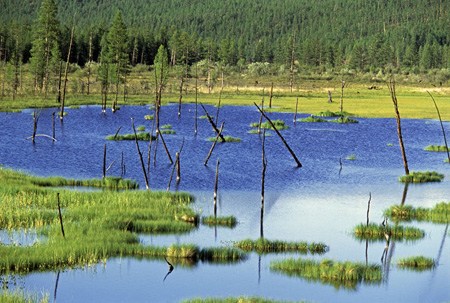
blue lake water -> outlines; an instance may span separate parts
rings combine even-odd
[[[293,123],[293,114],[270,113],[271,119],[283,119],[290,128],[281,132],[304,166],[299,168],[273,131],[266,139],[267,170],[264,233],[265,238],[295,241],[322,241],[331,247],[325,255],[310,257],[366,262],[365,243],[353,239],[351,232],[355,225],[365,221],[369,192],[372,197],[370,217],[373,222],[381,222],[385,208],[401,202],[405,186],[396,180],[404,173],[397,136],[395,119],[359,119],[359,124],[311,123]],[[130,258],[109,260],[105,263],[83,269],[62,271],[59,275],[57,297],[58,302],[174,302],[193,297],[260,296],[282,300],[324,302],[450,302],[450,250],[445,225],[412,222],[426,231],[425,239],[413,242],[392,242],[389,251],[390,260],[385,269],[383,283],[374,285],[359,284],[356,290],[337,289],[329,285],[286,276],[269,271],[270,262],[292,255],[251,255],[247,261],[231,265],[216,265],[200,263],[193,267],[178,267],[163,281],[168,268],[166,263]],[[177,104],[161,107],[161,125],[170,123],[177,134],[163,136],[173,157],[185,140],[181,156],[181,181],[177,186],[173,180],[171,189],[192,192],[196,199],[194,208],[203,215],[213,214],[213,191],[216,160],[220,158],[218,215],[235,215],[240,223],[234,229],[201,227],[187,235],[157,236],[141,235],[141,241],[146,244],[167,245],[174,243],[194,243],[202,247],[228,245],[232,241],[248,238],[258,239],[260,231],[261,137],[249,133],[250,123],[259,121],[260,115],[254,107],[221,107],[218,124],[225,121],[224,134],[240,138],[243,142],[217,144],[207,167],[203,163],[212,143],[206,139],[215,135],[207,119],[198,119],[198,133],[194,133],[195,104],[183,104],[181,118],[177,118]],[[44,137],[37,137],[34,146],[28,138],[32,132],[32,109],[18,113],[0,113],[0,164],[41,176],[57,175],[74,178],[100,178],[102,173],[103,145],[107,144],[107,164],[113,163],[107,174],[119,176],[122,152],[126,163],[126,177],[136,180],[145,188],[139,160],[134,141],[108,142],[104,137],[115,133],[122,126],[120,133],[131,133],[131,118],[151,131],[152,122],[144,119],[145,115],[154,113],[146,106],[123,106],[119,112],[102,114],[99,106],[88,106],[78,109],[68,109],[63,124],[56,121],[56,143]],[[446,175],[443,183],[414,185],[408,187],[406,205],[429,207],[450,198],[450,165],[444,163],[445,153],[430,153],[422,149],[429,144],[443,144],[439,121],[403,119],[402,126],[410,170],[434,170]],[[13,277],[17,286],[28,291],[49,293],[52,302],[57,274],[52,272]],[[157,164],[150,167],[150,189],[166,190],[172,167],[160,143],[157,148]],[[423,255],[440,260],[435,270],[419,273],[402,270],[394,266],[397,259],[415,255]],[[43,109],[40,115],[37,133],[51,135],[51,114],[55,109]],[[385,244],[380,242],[368,245],[368,262],[379,264]],[[146,159],[147,143],[141,141],[140,146]],[[209,113],[215,117],[217,108],[206,106]],[[450,131],[450,124],[445,122],[446,131]],[[204,114],[199,105],[198,114]],[[353,154],[355,160],[346,160]]]

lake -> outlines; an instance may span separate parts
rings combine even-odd
[[[168,268],[165,262],[133,258],[115,258],[94,266],[60,272],[41,272],[20,276],[2,277],[10,284],[29,292],[48,293],[52,301],[67,302],[178,302],[183,299],[199,297],[258,296],[280,300],[320,302],[450,302],[450,254],[448,230],[446,224],[405,223],[425,230],[425,237],[417,241],[392,241],[388,251],[389,261],[382,264],[381,257],[385,247],[384,242],[370,242],[367,251],[367,262],[383,265],[383,282],[376,284],[358,284],[355,289],[342,288],[272,272],[269,267],[271,261],[293,256],[320,260],[326,258],[342,261],[366,262],[366,243],[356,240],[352,234],[353,227],[366,220],[367,203],[371,194],[370,221],[380,223],[383,219],[383,211],[391,205],[400,204],[406,187],[397,180],[404,172],[397,136],[395,119],[358,119],[358,124],[316,123],[293,123],[293,113],[269,113],[271,119],[283,119],[290,128],[281,132],[304,166],[297,169],[294,160],[273,131],[268,131],[265,143],[267,160],[266,188],[263,237],[274,240],[324,242],[331,248],[325,255],[303,256],[296,254],[250,254],[248,259],[237,264],[218,265],[200,262],[187,267],[176,266],[173,272],[165,278]],[[225,106],[220,108],[218,124],[224,122],[224,134],[242,139],[237,143],[218,143],[206,167],[204,161],[212,144],[207,138],[216,136],[207,119],[197,119],[198,129],[195,134],[195,104],[183,104],[181,118],[177,116],[178,105],[170,104],[161,108],[161,125],[169,124],[176,133],[163,135],[173,159],[183,143],[181,155],[181,182],[172,181],[171,190],[188,191],[195,196],[194,208],[203,215],[213,215],[213,193],[216,162],[220,158],[218,215],[235,215],[240,223],[233,229],[201,226],[190,234],[157,236],[140,234],[141,242],[151,245],[169,245],[173,243],[194,243],[202,247],[229,245],[234,241],[260,237],[261,137],[257,134],[250,134],[250,124],[259,121],[260,115],[255,107],[239,107]],[[73,178],[98,178],[102,177],[103,147],[107,145],[107,165],[112,164],[107,174],[117,176],[121,173],[121,158],[123,153],[127,177],[139,182],[142,189],[145,185],[134,141],[107,141],[105,136],[114,135],[120,126],[120,134],[131,133],[131,117],[137,126],[144,125],[149,132],[153,124],[143,117],[154,112],[147,106],[124,106],[114,114],[109,111],[103,115],[99,106],[85,106],[78,109],[69,108],[62,124],[56,120],[56,143],[44,137],[37,137],[34,145],[29,138],[33,129],[32,109],[18,113],[0,113],[0,164],[40,176],[56,175]],[[407,188],[405,204],[430,208],[440,201],[450,201],[450,165],[444,163],[445,153],[426,152],[422,149],[429,144],[444,144],[438,120],[402,119],[402,127],[410,171],[434,170],[445,175],[443,183],[411,185]],[[166,190],[172,167],[160,142],[157,148],[155,165],[152,151],[149,183],[151,190]],[[396,268],[398,258],[422,255],[439,260],[434,270],[419,273]],[[42,109],[40,115],[37,133],[52,135],[51,113],[56,109]],[[146,160],[148,143],[141,142],[140,146]],[[211,116],[215,117],[217,107],[205,106]],[[202,108],[198,106],[198,115],[204,115]],[[444,125],[448,133],[450,125],[447,121]],[[301,113],[298,118],[308,117]]]

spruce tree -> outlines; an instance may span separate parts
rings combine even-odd
[[[43,0],[39,10],[37,19],[35,23],[31,53],[31,65],[35,80],[35,90],[44,91],[44,95],[47,96],[49,81],[50,83],[51,71],[56,68],[50,65],[55,62],[59,62],[60,58],[56,58],[60,52],[55,50],[59,47],[58,35],[59,37],[59,22],[57,18],[57,7],[54,0]]]

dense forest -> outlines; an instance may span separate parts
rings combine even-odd
[[[59,50],[61,59],[66,61],[72,26],[75,24],[70,62],[83,67],[89,61],[99,62],[101,55],[101,40],[108,32],[116,12],[121,11],[126,29],[129,64],[152,64],[159,46],[163,45],[167,48],[171,65],[190,64],[204,59],[230,66],[238,66],[255,62],[266,62],[284,65],[288,71],[294,63],[298,68],[312,68],[319,69],[343,67],[364,72],[383,70],[422,72],[432,68],[441,69],[450,69],[450,1],[436,0],[321,0],[314,1],[300,0],[212,0],[208,1],[192,0],[55,0],[57,8]],[[0,0],[0,60],[7,63],[14,59],[27,64],[32,56],[32,42],[36,37],[36,22],[41,0]]]

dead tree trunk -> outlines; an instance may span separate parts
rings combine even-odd
[[[295,109],[294,118],[293,120],[295,126],[297,121],[298,103],[298,99],[299,99],[297,96],[296,100],[296,104]]]
[[[217,195],[218,189],[218,180],[219,168],[220,162],[218,158],[216,166],[215,180],[214,191],[214,217],[217,217],[217,205],[218,193]]]
[[[264,237],[263,224],[264,213],[265,197],[265,176],[267,165],[267,160],[265,154],[265,129],[263,130],[262,143],[262,166],[261,187],[261,200],[260,221],[260,237],[262,238]]]
[[[39,116],[36,111],[36,109],[33,113],[33,126],[32,141],[33,145],[35,143],[35,139],[37,131],[37,126],[39,118]]]
[[[141,166],[143,173],[147,190],[149,190],[149,186],[148,177],[146,172],[144,163],[142,155],[138,142],[137,135],[134,123],[134,119],[132,117],[132,127],[134,132],[135,138],[135,142],[137,150],[140,160]]]
[[[106,144],[104,144],[103,155],[103,163],[102,178],[105,179],[106,177],[106,163],[107,149]]]
[[[269,123],[273,129],[277,134],[282,141],[285,146],[295,161],[297,165],[297,167],[302,167],[302,165],[295,154],[286,141],[279,131],[268,116],[266,115],[256,103],[254,103],[254,104],[263,116]]]
[[[58,208],[59,218],[61,229],[62,234],[64,239],[65,239],[65,234],[64,229],[62,216],[60,204],[60,193],[57,193],[57,204]]]
[[[61,103],[61,97],[62,99],[61,93],[62,95],[61,91],[62,79],[62,61],[60,61],[59,71],[58,86],[57,102],[60,103]]]
[[[179,90],[179,94],[178,107],[178,117],[182,116],[181,115],[181,105],[182,103],[183,91],[184,77],[181,75]]]
[[[194,118],[195,128],[194,133],[197,134],[198,130],[198,110],[198,68],[196,64],[196,70],[195,87],[195,114]]]
[[[56,140],[55,133],[55,112],[52,112],[52,136],[53,140]]]
[[[64,81],[62,98],[61,107],[60,120],[62,121],[63,119],[64,113],[64,109],[66,90],[67,84],[68,78],[67,80],[69,63],[70,58],[71,50],[73,42],[74,32],[74,26],[72,26],[71,34],[68,52],[66,64],[65,69]]]
[[[219,130],[219,135],[218,133],[214,141],[206,158],[204,162],[204,165],[207,166],[207,164],[212,153],[219,138],[224,126],[224,122],[222,122],[221,127]]]
[[[158,130],[157,130],[158,132],[157,137],[158,135],[161,139],[162,144],[163,142],[163,146],[165,150],[169,160],[171,164],[173,164],[173,160],[168,149],[164,139],[161,132]]]
[[[87,95],[90,95],[90,82],[91,72],[92,54],[92,33],[91,31],[89,38],[89,48],[88,53],[87,76]]]
[[[401,126],[401,119],[400,114],[398,108],[398,101],[396,96],[395,87],[395,83],[392,79],[389,84],[389,88],[395,112],[397,124],[397,130],[400,147],[406,176],[407,175],[409,175],[408,161],[407,160],[405,149],[403,141]]]
[[[272,108],[273,90],[273,81],[271,84],[271,88],[269,96],[269,108]]]
[[[219,136],[223,143],[224,141],[225,143],[225,139],[217,127],[217,126],[207,111],[205,107],[204,107],[202,103],[200,103],[200,104],[206,115],[209,122],[213,128],[214,130]]]
[[[333,102],[332,99],[332,94],[330,90],[328,90],[328,103],[332,103]]]
[[[427,91],[427,92],[430,96],[431,97],[437,113],[440,123],[443,136],[446,150],[447,154],[447,158],[450,164],[450,151],[449,151],[447,142],[446,135],[442,120],[439,109],[435,100],[431,94],[431,93]]]
[[[371,197],[371,193],[369,193],[369,197],[367,209],[366,220],[366,226],[370,225],[369,224],[369,215],[370,209]]]
[[[218,122],[219,113],[221,105],[221,103],[222,89],[219,94],[219,99],[218,101],[216,113],[215,120],[216,126]]]
[[[341,91],[340,106],[340,113],[342,117],[343,115],[343,100],[344,94],[345,82],[346,81],[342,80],[341,85]]]

